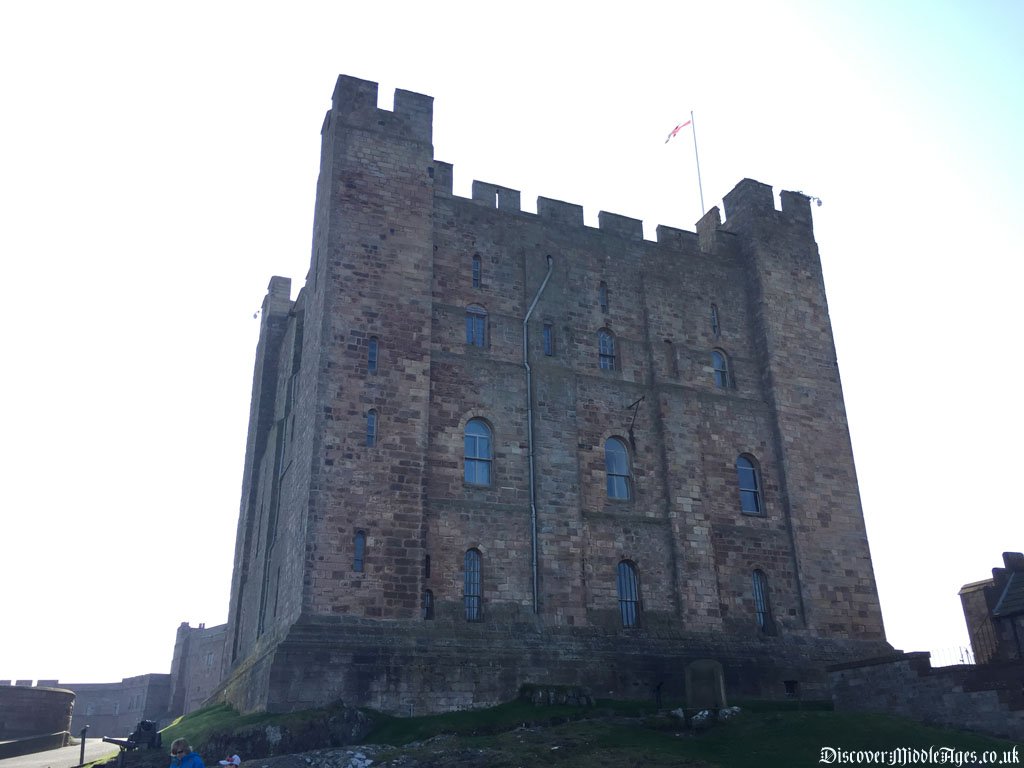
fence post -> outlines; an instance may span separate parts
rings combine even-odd
[[[80,756],[79,765],[81,766],[85,764],[85,759],[86,738],[87,732],[90,726],[87,724],[81,729],[80,734],[81,739],[80,748]]]

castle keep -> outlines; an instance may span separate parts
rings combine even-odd
[[[264,303],[255,370],[227,636],[230,675],[220,695],[245,711],[297,709],[337,700],[408,715],[497,703],[528,683],[587,686],[598,697],[681,697],[687,662],[710,658],[722,663],[729,695],[822,694],[827,664],[888,653],[871,565],[809,201],[803,194],[782,191],[779,211],[769,186],[747,179],[724,197],[725,223],[715,207],[690,232],[658,226],[656,242],[644,240],[640,221],[602,211],[597,228],[585,226],[581,206],[539,197],[536,214],[521,211],[518,191],[474,181],[471,200],[452,195],[452,166],[432,157],[432,98],[399,89],[391,112],[377,108],[377,84],[341,76],[323,129],[310,270],[294,302],[289,279],[273,277]]]

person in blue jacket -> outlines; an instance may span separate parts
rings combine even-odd
[[[203,761],[199,754],[193,751],[187,740],[183,738],[179,738],[174,740],[171,746],[171,758],[170,768],[205,768]]]

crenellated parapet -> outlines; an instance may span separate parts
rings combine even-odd
[[[322,132],[325,136],[333,123],[427,143],[432,142],[433,97],[400,89],[395,89],[393,111],[378,107],[379,83],[342,75],[338,77],[332,99],[332,106],[325,118]],[[746,178],[723,198],[725,214],[728,220],[784,221],[812,228],[810,197],[800,192],[780,191],[781,211],[776,209],[771,186]],[[521,191],[497,183],[472,180],[470,202],[510,213],[521,213]],[[585,227],[582,205],[541,197],[537,197],[537,217],[569,226]],[[598,230],[630,240],[643,240],[643,224],[641,220],[601,210],[598,215]],[[697,222],[696,231],[687,233],[690,237],[697,236],[702,251],[713,252],[716,248],[718,232],[722,227],[721,211],[714,206]],[[430,169],[435,197],[460,197],[453,194],[454,167],[451,163],[434,160]],[[664,244],[680,238],[676,233],[684,231],[658,225],[658,242]]]
[[[788,191],[780,191],[781,211],[775,208],[772,186],[748,178],[741,181],[730,192],[725,195],[723,201],[727,220],[755,220],[774,224],[783,223],[802,225],[810,229],[812,225],[810,197],[800,192]]]
[[[758,222],[773,226],[784,223],[804,227],[810,232],[813,226],[809,197],[799,192],[781,191],[782,210],[775,209],[772,187],[746,178],[725,196],[724,204],[729,223],[723,226],[722,211],[716,206],[708,210],[696,224],[696,232],[660,225],[656,229],[656,242],[661,245],[692,251],[695,241],[702,252],[713,253],[719,249],[722,233],[729,237],[728,230]],[[607,233],[627,240],[644,241],[643,220],[605,211],[598,211],[598,227],[586,227],[583,205],[537,196],[536,217],[569,228],[585,228]],[[528,216],[535,215],[521,210],[521,191],[498,184],[472,180],[470,203],[508,213],[524,213]],[[453,194],[453,164],[435,160],[432,168],[435,196],[444,198],[467,199]]]
[[[325,119],[324,130],[334,121],[369,130],[397,134],[416,141],[432,143],[433,97],[399,89],[394,93],[394,109],[389,111],[378,107],[378,83],[342,75],[337,80],[332,99],[332,108]]]

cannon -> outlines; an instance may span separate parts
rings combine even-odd
[[[118,766],[123,766],[126,752],[141,748],[152,749],[160,748],[162,743],[161,735],[157,728],[157,722],[150,720],[142,720],[137,725],[135,729],[126,739],[122,739],[104,736],[101,741],[114,744],[120,747],[120,752],[118,758]]]

